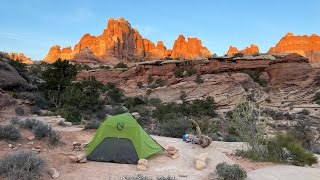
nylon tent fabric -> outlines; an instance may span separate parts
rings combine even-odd
[[[140,126],[132,115],[128,113],[118,115],[109,117],[101,124],[91,142],[87,146],[87,150],[86,154],[88,157],[98,145],[106,138],[122,138],[131,140],[132,144],[133,144],[139,159],[144,159],[152,155],[164,150],[164,148],[157,143],[152,137],[145,132],[141,126]],[[106,148],[105,151],[109,151]]]

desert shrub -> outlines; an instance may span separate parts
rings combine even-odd
[[[198,84],[200,84],[204,83],[204,80],[202,79],[200,74],[197,74],[196,80],[194,81]]]
[[[236,136],[228,134],[226,134],[223,139],[225,142],[239,142],[240,140],[240,138]]]
[[[10,125],[0,125],[0,139],[9,140],[15,141],[20,139],[21,137],[21,135],[20,130],[18,126],[13,124],[8,124]]]
[[[115,68],[128,68],[127,64],[126,64],[122,62],[121,62],[117,64],[116,63]]]
[[[125,97],[122,90],[118,88],[115,84],[111,83],[107,83],[106,88],[107,86],[107,96],[109,97],[110,103],[115,104],[123,103],[125,99]]]
[[[316,103],[320,105],[320,92],[317,92],[314,97],[315,104]]]
[[[242,102],[235,108],[231,115],[232,125],[233,128],[235,128],[236,132],[239,136],[240,139],[246,142],[249,147],[257,154],[264,152],[264,148],[261,145],[265,143],[266,140],[265,140],[264,136],[266,132],[265,131],[265,124],[261,121],[260,120],[258,114],[259,114],[255,109],[254,105],[249,103],[250,102]]]
[[[306,115],[306,116],[310,114],[310,113],[307,109],[303,109],[300,113],[300,114],[305,115]]]
[[[255,82],[264,87],[267,85],[267,82],[260,79],[260,75],[266,70],[263,68],[258,68],[254,69],[242,69],[241,72],[242,73],[248,74],[252,79]]]
[[[41,112],[41,108],[39,108],[39,107],[35,105],[36,106],[32,106],[31,108],[31,112],[34,114],[35,114],[39,115]]]
[[[299,166],[307,165],[311,165],[315,163],[317,163],[317,158],[310,152],[309,152],[302,147],[301,143],[297,142],[294,138],[288,135],[279,134],[275,137],[270,139],[263,145],[264,149],[264,150],[263,154],[262,152],[258,154],[253,151],[252,149],[246,150],[241,150],[236,153],[238,155],[258,161],[264,161],[284,163],[288,163]]]
[[[215,117],[217,115],[215,111],[216,110],[216,106],[213,97],[208,96],[207,98],[203,100],[197,99],[193,101],[181,104],[181,113],[187,116],[194,116],[198,117],[205,116]]]
[[[157,98],[151,98],[147,99],[147,104],[151,106],[154,106],[155,107],[160,105],[161,103],[161,99]]]
[[[0,160],[0,175],[7,178],[8,179],[40,179],[40,176],[44,169],[46,164],[45,160],[41,157],[27,150],[19,150],[11,154],[6,155],[3,159]]]
[[[29,118],[25,120],[20,123],[20,125],[24,128],[28,129],[32,129],[33,127],[37,122],[35,119],[29,119]]]
[[[122,114],[128,112],[128,108],[127,110],[124,106],[116,105],[117,106],[108,105],[106,108],[106,113],[110,115],[115,115]]]
[[[284,161],[289,161],[290,164],[301,166],[307,164],[307,165],[311,165],[315,163],[317,163],[317,158],[311,153],[305,150],[299,142],[294,139],[295,138],[289,135],[279,134],[274,138],[270,139],[267,144],[268,153],[274,155],[278,156],[278,158]]]
[[[90,120],[92,121],[87,121],[84,126],[84,129],[98,129],[100,127],[101,123],[100,121],[94,120]]]
[[[247,174],[245,170],[239,165],[238,164],[230,165],[225,162],[221,163],[219,163],[216,167],[216,173],[219,177],[219,179],[226,180],[242,180],[246,178],[247,176]]]
[[[138,105],[142,105],[146,104],[146,100],[142,97],[138,96],[134,97],[127,97],[125,101],[124,106],[130,109]]]
[[[16,115],[21,116],[25,115],[25,112],[23,108],[21,107],[16,107],[15,109]]]
[[[160,78],[159,78],[155,80],[155,83],[156,87],[162,87],[166,85],[166,80],[164,80]]]
[[[138,88],[141,89],[143,88],[143,86],[142,82],[138,82],[137,85]]]
[[[244,57],[244,54],[240,52],[241,53],[236,53],[232,56],[235,58],[240,57]]]
[[[188,67],[186,71],[189,76],[193,75],[197,72],[196,71],[191,65],[190,67]]]
[[[152,83],[154,80],[155,79],[153,79],[151,74],[149,74],[147,80],[148,85]]]
[[[16,125],[20,125],[20,121],[18,117],[12,117],[10,123],[11,124]]]
[[[161,177],[157,177],[156,180],[175,180],[177,179],[173,176],[159,176]]]
[[[124,180],[152,180],[152,178],[150,178],[150,177],[139,174],[138,175],[132,176],[127,176],[119,179]]]
[[[50,126],[40,121],[35,121],[37,122],[33,125],[32,130],[32,131],[34,135],[37,139],[41,139],[47,137],[52,129]]]
[[[175,77],[180,78],[184,77],[183,76],[183,74],[184,70],[180,68],[176,70],[175,73]]]
[[[173,119],[168,119],[168,121],[163,122],[159,124],[159,129],[161,137],[162,136],[178,138],[181,138],[183,134],[185,134],[187,130],[192,128],[191,123],[188,123],[186,119],[179,117],[177,117]],[[167,115],[164,116],[167,117]]]
[[[48,133],[48,143],[51,145],[57,145],[59,143],[62,136],[63,135],[59,132],[52,130],[51,129]]]

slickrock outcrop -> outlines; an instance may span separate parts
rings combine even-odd
[[[175,40],[172,51],[171,58],[176,59],[200,59],[209,57],[211,54],[209,50],[205,47],[202,46],[202,41],[196,38],[188,38],[188,42],[183,35],[179,35],[178,39],[176,40]]]
[[[69,47],[63,48],[61,51],[61,47],[57,45],[51,47],[49,52],[43,60],[47,62],[55,62],[58,58],[70,60],[74,58],[76,54],[80,53],[83,48],[87,48],[91,50],[93,54],[102,61],[106,61],[112,59],[129,59],[150,60],[163,59],[172,55],[173,58],[196,59],[207,57],[211,55],[208,49],[202,46],[201,40],[194,38],[188,38],[188,42],[186,42],[183,36],[179,37],[174,46],[172,52],[165,47],[162,41],[158,41],[157,46],[151,41],[141,36],[137,29],[133,29],[128,21],[123,18],[116,18],[118,19],[109,18],[107,28],[105,28],[102,34],[98,36],[93,36],[86,33],[74,47],[73,50]]]
[[[305,35],[301,36],[295,36],[293,33],[289,32],[277,43],[275,47],[270,48],[268,53],[295,53],[299,54],[308,58],[310,63],[316,63],[320,62],[320,36],[313,34],[310,36]]]
[[[0,88],[4,89],[5,90],[11,90],[16,88],[31,89],[35,89],[35,87],[27,82],[18,72],[17,70],[16,70],[6,62],[6,60],[2,61],[0,61]]]
[[[23,53],[16,53],[10,52],[9,54],[8,52],[10,59],[15,60],[20,60],[24,63],[29,64],[33,64],[33,60],[32,62],[31,58],[26,57]]]
[[[76,54],[71,60],[70,58],[70,62],[75,62],[85,64],[97,64],[101,63],[100,59],[95,56],[90,49],[86,47],[87,48],[83,48],[80,52],[81,53]]]
[[[236,47],[230,46],[228,51],[227,54],[228,55],[230,55],[235,54],[240,52],[246,54],[250,54],[259,53],[259,47],[257,45],[253,44],[251,44],[250,47],[246,47],[245,49],[239,51]]]

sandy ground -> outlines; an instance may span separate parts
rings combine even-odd
[[[197,145],[183,142],[182,139],[162,137],[158,136],[152,136],[157,142],[165,148],[169,146],[173,146],[179,150],[180,157],[174,160],[166,156],[164,152],[148,158],[149,164],[149,169],[144,172],[137,172],[136,165],[118,164],[113,163],[93,162],[89,161],[82,164],[70,162],[67,156],[85,153],[85,150],[77,151],[72,151],[72,143],[75,141],[83,143],[89,143],[93,137],[96,130],[83,130],[77,126],[67,127],[63,127],[55,125],[53,128],[63,133],[62,143],[55,147],[49,147],[45,141],[34,140],[30,141],[26,139],[33,134],[28,130],[22,130],[23,138],[17,142],[13,142],[0,140],[0,158],[7,154],[15,151],[7,146],[10,144],[21,149],[30,149],[35,146],[41,147],[41,155],[47,160],[47,164],[46,168],[56,168],[62,175],[56,179],[71,180],[92,180],[119,179],[119,177],[141,174],[147,175],[151,177],[164,176],[174,176],[178,179],[203,180],[207,179],[207,175],[214,171],[215,167],[218,163],[225,162],[232,164],[235,163],[240,164],[248,173],[248,179],[266,180],[277,179],[306,179],[320,179],[320,164],[310,167],[299,167],[269,163],[253,162],[247,159],[241,158],[231,155],[235,150],[245,148],[243,143],[214,142],[208,147],[204,149]],[[203,170],[196,170],[194,164],[193,158],[197,155],[206,152],[209,154],[207,163],[207,167]],[[12,112],[4,113],[0,111],[0,124],[6,124],[10,118],[6,116]],[[50,174],[44,173],[42,179],[51,179]],[[187,177],[179,177],[182,175],[187,175]],[[35,143],[30,146],[30,142]]]

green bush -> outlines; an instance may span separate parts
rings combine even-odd
[[[50,131],[52,131],[51,127],[49,125],[45,124],[44,123],[40,121],[35,121],[37,122],[33,125],[32,130],[34,135],[37,139],[41,139],[47,137]]]
[[[187,71],[186,71],[189,76],[191,76],[195,74],[196,74],[196,70],[191,66],[187,68]]]
[[[115,68],[128,68],[128,67],[125,63],[121,62],[117,64],[116,63]]]
[[[231,165],[229,165],[225,162],[221,163],[219,163],[216,167],[216,173],[219,177],[219,179],[226,180],[242,180],[246,178],[247,176],[247,175],[246,171],[237,164]]]
[[[20,107],[16,107],[15,109],[16,115],[21,116],[25,115],[25,112],[23,108],[19,106]]]
[[[153,79],[151,74],[149,74],[148,77],[147,82],[149,86],[154,80],[155,79]]]
[[[183,134],[185,134],[187,130],[192,128],[191,123],[187,122],[187,120],[183,118],[177,117],[175,117],[159,124],[159,129],[161,137],[162,136],[178,138],[181,138]],[[163,116],[166,118],[169,116],[167,115]]]
[[[87,121],[84,126],[84,129],[98,129],[100,127],[101,123],[100,121],[94,120],[90,120],[92,121]]]
[[[6,179],[40,179],[40,177],[45,167],[46,163],[44,159],[38,155],[37,155],[30,151],[26,150],[19,150],[15,152],[6,156],[0,160],[0,174],[2,177],[6,177]]]
[[[204,80],[202,79],[200,74],[197,74],[196,80],[194,81],[198,84],[200,84],[204,83]]]
[[[156,79],[155,83],[157,87],[162,87],[166,85],[166,80],[164,80],[160,78],[159,78],[157,79]]]
[[[264,152],[257,153],[255,152],[251,149],[244,151],[246,150],[237,151],[236,155],[238,155],[258,161],[264,161],[284,163],[288,163],[299,166],[310,165],[317,163],[317,158],[310,152],[309,152],[302,147],[301,143],[297,142],[294,138],[288,135],[278,134],[277,136],[273,138],[268,140],[265,145],[261,145],[264,147]]]
[[[18,126],[13,124],[8,124],[10,125],[0,125],[0,139],[6,140],[10,140],[15,141],[20,139],[21,137],[21,135],[20,130]]]
[[[63,135],[59,132],[52,130],[51,129],[48,133],[48,143],[51,145],[57,145],[59,143],[62,136]]]
[[[184,77],[183,76],[183,74],[184,70],[179,68],[179,70],[178,68],[175,72],[175,77],[180,78]]]
[[[20,126],[24,127],[22,128],[30,129],[31,130],[36,123],[37,121],[34,119],[29,119],[29,118],[25,120],[20,123]]]

